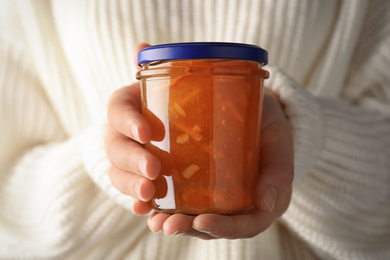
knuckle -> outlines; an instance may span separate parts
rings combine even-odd
[[[281,170],[281,174],[285,183],[288,185],[286,186],[291,186],[293,182],[294,178],[294,170],[293,166],[288,166],[290,167],[285,167]]]
[[[128,152],[123,152],[122,155],[121,161],[122,161],[125,168],[125,170],[133,172],[137,172],[137,168],[138,168],[135,162],[137,161],[137,160],[133,154]]]
[[[124,186],[124,188],[123,193],[128,195],[133,196],[136,194],[135,190],[134,183],[133,183],[130,181],[128,181]]]
[[[114,91],[109,98],[109,99],[107,103],[107,115],[109,119],[112,115],[113,108],[114,108],[118,101],[118,97],[120,97],[120,93],[121,89],[117,89],[119,90]]]
[[[112,148],[112,143],[108,142],[105,142],[105,148],[106,156],[107,160],[111,163],[109,164],[115,164],[116,158],[115,153],[115,149]]]
[[[115,167],[111,165],[110,166],[107,173],[108,173],[108,176],[112,185],[115,186],[115,180],[114,182],[115,176]]]

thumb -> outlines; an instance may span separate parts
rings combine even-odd
[[[137,63],[137,56],[138,52],[145,48],[150,46],[149,44],[145,43],[139,43],[141,44],[137,44],[134,49],[134,60],[135,66],[136,66],[138,71],[142,69],[141,68]]]
[[[291,129],[280,104],[272,95],[266,94],[264,97],[262,130],[261,137],[261,145],[260,172],[256,192],[257,199],[256,204],[259,209],[265,211],[272,211],[274,208],[279,198],[283,197],[287,193],[291,193],[291,188],[294,174],[293,157],[293,142]]]

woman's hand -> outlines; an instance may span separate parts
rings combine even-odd
[[[286,211],[291,198],[293,174],[293,146],[291,130],[282,108],[277,99],[277,95],[267,90],[264,98],[261,143],[261,169],[257,183],[256,192],[256,202],[257,208],[253,213],[238,215],[203,214],[196,216],[189,216],[181,214],[167,214],[155,212],[148,218],[148,225],[153,232],[163,231],[168,235],[186,235],[199,237],[204,239],[225,238],[232,239],[253,237],[267,229],[274,221]],[[109,175],[113,185],[123,193],[134,197],[133,210],[135,214],[142,215],[149,213],[151,209],[148,203],[156,191],[152,180],[158,177],[161,166],[159,160],[143,148],[141,144],[150,141],[151,133],[150,126],[140,112],[140,93],[139,84],[134,84],[117,91],[112,95],[108,104],[108,122],[105,140],[107,154],[111,164]],[[136,47],[136,53],[148,45],[143,44]]]
[[[105,140],[105,147],[108,158],[111,164],[109,171],[109,176],[113,185],[121,192],[134,198],[133,210],[135,214],[142,215],[149,213],[151,208],[147,202],[151,199],[155,192],[155,187],[152,180],[158,177],[161,166],[159,160],[142,147],[142,144],[149,142],[151,137],[151,129],[149,124],[145,119],[140,112],[140,87],[138,82],[127,87],[123,87],[112,94],[107,106],[108,112],[108,123],[106,127]],[[147,46],[146,44],[141,44],[136,47],[135,52],[136,53]]]

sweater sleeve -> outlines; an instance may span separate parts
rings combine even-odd
[[[64,256],[77,252],[84,239],[88,238],[87,244],[92,246],[110,236],[114,242],[115,235],[123,231],[124,226],[133,221],[144,221],[131,218],[131,197],[120,194],[110,183],[106,173],[108,165],[103,147],[103,135],[105,123],[105,115],[85,129],[71,135],[66,132],[42,86],[42,83],[27,49],[23,47],[22,42],[12,42],[1,33],[0,38],[0,206],[0,259],[32,258],[37,259]],[[1,23],[0,28],[17,26],[9,18],[8,23]],[[135,232],[142,229],[146,226],[137,224],[133,226]]]
[[[388,1],[370,1],[367,7],[362,28],[359,34],[358,42],[354,48],[347,75],[338,98],[327,96],[325,91],[312,94],[280,70],[273,70],[271,79],[267,84],[280,95],[293,129],[295,150],[295,178],[293,196],[289,209],[282,218],[282,222],[309,245],[318,255],[325,259],[390,259],[390,145],[390,52],[390,36],[389,15],[390,5]]]
[[[390,200],[390,116],[385,110],[369,109],[365,107],[354,106],[344,101],[318,95],[312,95],[282,71],[272,68],[270,80],[265,84],[279,94],[285,110],[293,129],[295,156],[295,176],[293,197],[289,208],[282,220],[294,232],[304,240],[321,256],[327,259],[363,259],[390,256],[390,251],[388,247],[390,239],[390,209],[388,205]]]

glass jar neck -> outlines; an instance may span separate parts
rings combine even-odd
[[[150,62],[143,65],[142,70],[137,73],[136,78],[140,79],[152,77],[157,77],[187,75],[228,75],[260,77],[265,79],[269,77],[269,72],[262,69],[262,65],[258,62],[246,60],[220,59],[197,59],[193,60],[173,60],[154,62]]]

